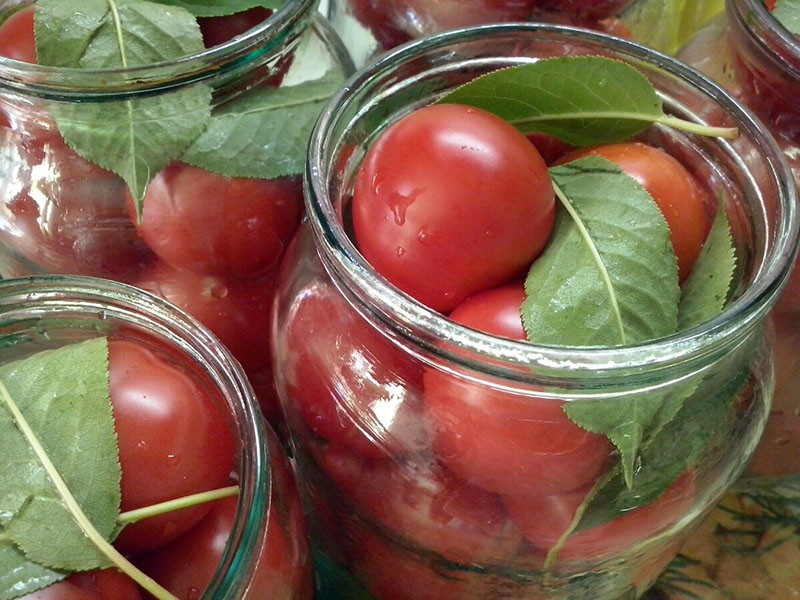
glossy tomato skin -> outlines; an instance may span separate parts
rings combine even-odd
[[[153,261],[154,254],[139,237],[125,203],[125,184],[119,177],[85,160],[66,145],[57,132],[42,129],[24,134],[8,131],[5,150],[15,157],[10,162],[14,168],[5,176],[6,189],[13,192],[4,196],[0,212],[4,225],[0,238],[17,259],[9,262],[5,276],[22,276],[41,272],[98,276],[130,282],[137,272]]]
[[[292,467],[272,430],[266,430],[270,452],[270,475],[272,479],[266,516],[259,526],[262,530],[260,542],[249,557],[245,557],[246,564],[237,564],[239,577],[247,579],[245,598],[256,600],[275,598],[290,600],[310,600],[313,594],[313,574],[309,549],[305,535],[305,520]],[[135,564],[181,600],[196,600],[207,587],[223,557],[232,530],[237,519],[253,520],[253,515],[241,515],[238,497],[230,497],[213,503],[208,513],[199,523],[168,545],[135,557]]]
[[[233,466],[234,444],[226,418],[210,395],[183,369],[159,352],[134,341],[112,340],[109,344],[110,393],[119,443],[120,462],[122,469],[121,493],[121,511],[127,511],[228,485]],[[142,520],[127,526],[114,542],[123,553],[136,553],[163,545],[187,530],[207,512],[208,506],[201,505]]]
[[[660,148],[639,142],[625,142],[578,149],[570,152],[556,162],[562,164],[587,155],[601,156],[613,162],[645,188],[659,207],[670,229],[670,239],[678,259],[679,279],[682,283],[689,275],[706,239],[711,223],[709,211],[713,209],[708,195],[688,170],[676,159]]]
[[[275,289],[274,275],[270,274],[257,279],[247,280],[197,272],[191,270],[174,268],[162,262],[157,262],[134,282],[137,286],[161,296],[192,315],[212,331],[234,355],[248,372],[263,368],[270,362],[269,339],[271,327],[269,312]]]
[[[424,376],[426,406],[434,431],[434,449],[441,463],[467,482],[500,494],[549,495],[570,492],[593,482],[609,465],[613,449],[607,438],[582,429],[570,421],[563,409],[563,402],[492,387],[491,382],[481,383],[452,373],[429,369]],[[449,317],[458,323],[487,333],[512,339],[525,340],[519,310],[526,293],[519,282],[474,296],[455,309]]]
[[[402,461],[387,458],[367,459],[340,446],[330,445],[316,456],[331,484],[347,503],[343,510],[369,522],[402,545],[424,548],[446,559],[467,564],[490,564],[515,554],[522,541],[522,537],[514,524],[508,519],[499,496],[462,481],[434,462],[425,462],[416,457],[412,460]],[[336,523],[328,523],[327,527],[335,527]]]
[[[526,268],[539,255],[549,238],[554,224],[555,204],[552,184],[543,159],[527,138],[502,119],[486,111],[460,105],[446,104],[425,107],[408,114],[388,127],[368,149],[355,184],[352,209],[355,235],[359,250],[379,273],[405,292],[436,311],[448,312],[469,296],[502,283]]]
[[[32,4],[17,11],[0,24],[0,56],[23,62],[34,64],[38,63],[35,45],[34,28],[34,6]]]
[[[337,443],[362,456],[377,458],[389,455],[402,456],[429,446],[430,442],[418,393],[422,379],[422,368],[356,313],[334,286],[321,285],[307,291],[294,305],[284,321],[285,348],[280,350],[281,371],[280,376],[292,400],[285,408],[299,427],[305,428],[326,442]]]
[[[688,514],[695,503],[695,476],[693,468],[681,474],[662,495],[649,503],[634,509],[605,524],[581,531],[570,536],[558,552],[559,558],[565,561],[587,560],[607,556],[619,556],[639,541],[648,539],[676,524]],[[568,493],[549,496],[504,496],[503,502],[511,518],[519,527],[528,540],[543,551],[551,550],[573,521],[577,509],[589,492],[589,487]]]
[[[19,600],[142,600],[143,596],[137,584],[125,574],[114,569],[105,569],[85,572],[74,573],[62,581],[39,591],[23,596]]]
[[[227,177],[181,163],[173,163],[157,175],[147,187],[138,232],[152,250],[163,260],[174,267],[203,273],[251,278],[260,276],[273,271],[296,229],[302,214],[302,186],[298,177],[269,180]],[[128,202],[132,213],[133,201],[128,193]]]
[[[539,6],[547,10],[552,10],[562,12],[579,21],[594,21],[609,18],[617,15],[629,5],[632,3],[632,0],[538,0]]]

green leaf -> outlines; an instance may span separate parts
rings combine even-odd
[[[702,462],[709,465],[723,460],[723,455],[730,451],[731,438],[736,435],[738,400],[747,394],[751,379],[751,365],[763,350],[764,337],[762,328],[757,328],[749,338],[709,369],[681,383],[676,389],[678,396],[684,390],[693,389],[669,423],[658,429],[644,439],[632,485],[626,483],[621,464],[616,467],[598,487],[594,495],[586,500],[586,505],[576,532],[604,524],[631,510],[650,503],[664,493],[675,480],[686,471],[697,467]]]
[[[125,68],[154,64],[204,50],[199,27],[193,15],[181,9],[143,0],[37,0],[35,17],[37,51],[43,65],[72,68]],[[203,130],[210,115],[211,91],[206,85],[183,86],[177,91],[148,97],[116,101],[55,104],[50,109],[67,144],[88,160],[121,176],[127,183],[134,198],[141,201],[147,184],[154,175],[179,156]]]
[[[669,229],[658,207],[643,187],[607,159],[591,156],[549,170],[564,208],[560,210],[551,240],[544,252],[532,265],[525,282],[526,296],[522,309],[522,317],[529,340],[539,343],[569,346],[614,346],[652,340],[675,332],[677,328],[678,284],[677,261],[669,239]]]
[[[117,440],[109,397],[107,345],[105,338],[97,338],[52,350],[47,350],[0,367],[0,378],[7,393],[0,401],[0,515],[0,573],[15,573],[12,581],[1,580],[0,598],[12,598],[62,578],[64,571],[91,569],[106,565],[108,560],[84,534],[34,449],[34,444],[13,415],[14,407],[19,410],[41,448],[95,528],[105,536],[112,536],[119,513],[121,472],[118,460]]]
[[[277,9],[283,6],[287,0],[153,0],[161,4],[179,7],[193,14],[198,17],[211,17],[224,16],[245,11],[252,8],[261,7],[269,9]]]
[[[778,0],[773,12],[774,17],[790,32],[795,35],[800,35],[800,0]]]
[[[636,69],[620,61],[595,56],[547,58],[531,64],[497,70],[477,78],[453,91],[438,101],[476,106],[497,114],[525,133],[542,132],[553,135],[570,144],[577,146],[626,140],[658,120],[663,114],[661,101],[650,82]]]
[[[629,8],[622,14],[621,21],[631,32],[632,38],[658,50],[673,54],[699,30],[713,18],[723,12],[724,0],[640,0],[630,4]]]
[[[454,103],[478,107],[498,115],[524,133],[540,132],[552,135],[573,146],[582,146],[626,140],[657,122],[703,135],[734,137],[738,134],[735,128],[708,127],[666,115],[660,98],[651,82],[636,68],[619,60],[597,56],[569,56],[542,59],[536,62],[496,70],[478,77],[439,98],[438,103]]]
[[[720,202],[714,222],[704,245],[690,275],[684,283],[679,306],[679,329],[684,330],[700,324],[716,316],[724,309],[731,296],[733,278],[737,265],[737,261],[728,219],[724,208]]]
[[[231,177],[254,177],[267,179],[302,173],[308,144],[313,126],[323,106],[341,84],[341,75],[332,73],[322,79],[287,87],[255,89],[228,103],[213,115],[205,132],[191,145],[181,159],[186,163]]]

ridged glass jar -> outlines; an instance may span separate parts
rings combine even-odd
[[[197,317],[225,343],[243,365],[272,423],[277,420],[267,339],[275,269],[303,214],[301,177],[307,140],[320,107],[352,70],[351,59],[313,0],[288,0],[279,10],[251,9],[247,25],[225,23],[225,19],[197,18],[207,48],[179,58],[128,68],[49,67],[0,56],[0,276],[11,277],[47,273],[69,273],[111,278],[156,292]],[[33,23],[28,3],[0,1],[0,22],[21,19],[31,39]],[[145,193],[137,215],[136,204],[142,187]]]
[[[800,39],[785,28],[765,6],[763,0],[728,0],[725,12],[684,46],[679,56],[721,84],[757,115],[776,139],[791,168],[796,182],[800,187],[800,106],[797,101],[800,90]],[[796,266],[786,292],[775,309],[777,360],[777,381],[773,413],[763,440],[749,469],[750,475],[775,476],[800,473],[800,353],[797,349],[800,338],[800,266]]]
[[[200,546],[201,531],[216,524],[215,507],[193,527],[168,544],[151,551],[158,554],[133,554],[128,558],[158,581],[160,577],[144,565],[158,555],[158,573],[171,572],[171,582],[159,581],[180,599],[231,600],[273,598],[310,599],[312,595],[312,568],[303,514],[292,469],[278,438],[260,414],[257,400],[238,362],[207,330],[162,299],[122,283],[80,276],[39,276],[0,281],[0,365],[48,350],[105,336],[111,343],[133,343],[170,364],[213,400],[229,428],[234,444],[232,481],[239,486],[239,494],[222,501],[236,507],[232,517],[226,517],[231,533],[215,539],[213,547]],[[186,584],[199,581],[187,572],[185,580],[178,574],[193,562],[207,562],[193,567],[191,573],[204,569],[208,587],[204,590]],[[137,373],[140,378],[159,377],[163,371]],[[212,554],[219,561],[215,570],[207,561]],[[211,454],[218,446],[211,440],[205,442]],[[78,439],[76,431],[64,431],[68,439]],[[3,585],[15,583],[6,572]],[[163,450],[150,449],[154,458]],[[190,555],[182,554],[189,542]]]
[[[764,427],[773,390],[772,341],[766,317],[788,275],[798,229],[796,191],[774,140],[736,101],[692,69],[644,47],[585,29],[531,24],[506,24],[445,32],[390,51],[355,75],[324,111],[312,137],[307,174],[307,219],[284,259],[276,300],[273,350],[278,389],[301,478],[321,580],[322,598],[434,599],[447,598],[639,598],[675,554],[680,543],[743,469]],[[350,235],[349,208],[355,176],[367,145],[390,123],[482,73],[562,53],[609,56],[635,66],[656,88],[668,113],[702,124],[738,126],[740,135],[732,140],[705,138],[652,126],[640,136],[676,156],[723,204],[731,220],[737,258],[736,297],[720,316],[697,327],[645,344],[607,348],[554,347],[507,340],[463,327],[402,294],[378,274],[359,253]],[[551,430],[540,421],[558,420],[562,405],[577,400],[608,404],[655,391],[687,395],[682,414],[657,435],[674,444],[671,451],[642,457],[636,477],[645,486],[623,503],[625,515],[586,525],[553,554],[556,542],[587,490],[570,488],[571,467],[593,464],[601,474],[617,459],[614,451],[576,434],[574,447],[562,457],[535,447]],[[666,492],[647,495],[647,475],[672,473]],[[552,489],[545,493],[526,490],[549,473]],[[499,484],[499,472],[512,475]]]

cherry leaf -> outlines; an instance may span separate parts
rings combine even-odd
[[[684,330],[700,324],[718,315],[727,304],[733,291],[732,284],[737,262],[728,219],[724,207],[720,204],[711,229],[693,269],[683,286],[679,307],[679,329]]]
[[[773,15],[789,32],[795,35],[800,35],[800,0],[778,0],[773,11]]]
[[[597,56],[569,56],[542,59],[534,62],[496,70],[478,77],[439,98],[438,103],[456,103],[478,107],[498,115],[524,133],[540,132],[552,135],[573,146],[582,146],[626,140],[655,123],[659,123],[705,135],[734,137],[738,131],[734,128],[708,127],[666,115],[660,98],[651,82],[637,69],[619,60]]]
[[[114,534],[119,513],[121,471],[118,460],[108,460],[119,454],[109,395],[107,343],[103,337],[51,350],[46,350],[0,367],[3,394],[0,404],[0,572],[13,575],[0,577],[0,598],[14,598],[64,578],[64,571],[92,569],[109,564],[107,559],[84,534],[47,469],[54,468],[93,527],[108,538]]]
[[[562,203],[551,240],[544,252],[532,265],[525,282],[526,298],[522,308],[522,317],[529,340],[539,343],[570,346],[614,346],[650,340],[674,333],[677,328],[677,310],[679,293],[677,261],[669,239],[669,229],[658,207],[643,187],[607,159],[591,156],[552,168],[550,172]]]
[[[147,184],[155,174],[179,156],[204,129],[211,111],[211,90],[205,84],[196,84],[153,96],[98,102],[53,103],[50,108],[61,134],[69,146],[86,159],[121,176],[130,187],[133,197],[140,201]],[[88,69],[127,68],[149,65],[202,51],[204,47],[199,27],[193,15],[182,9],[142,0],[37,0],[35,18],[37,52],[41,63],[50,66]]]
[[[285,87],[255,89],[228,103],[213,115],[205,132],[191,145],[182,158],[186,163],[231,177],[258,177],[267,179],[302,173],[308,144],[313,126],[320,111],[342,82],[342,75],[331,73],[323,78]]]

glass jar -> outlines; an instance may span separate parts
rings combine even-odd
[[[513,21],[542,22],[587,27],[634,40],[664,52],[673,53],[686,38],[722,10],[724,0],[706,0],[700,3],[687,0],[576,0],[500,0],[442,0],[431,2],[415,0],[331,0],[328,9],[331,23],[341,35],[357,65],[362,65],[370,58],[407,41],[448,29],[485,24]]]
[[[325,598],[437,599],[442,598],[638,598],[677,551],[677,545],[743,469],[764,426],[773,387],[770,333],[765,318],[785,280],[797,243],[796,189],[788,184],[788,170],[772,138],[739,104],[699,74],[645,47],[585,29],[531,24],[503,24],[441,33],[390,51],[352,78],[324,111],[312,137],[307,174],[307,216],[282,265],[276,301],[273,350],[277,386],[298,467]],[[656,87],[667,112],[699,123],[737,126],[741,134],[734,140],[708,139],[651,126],[641,138],[667,149],[720,199],[731,217],[739,266],[737,296],[720,316],[695,328],[645,344],[610,348],[559,347],[525,343],[480,333],[426,308],[387,283],[358,252],[350,236],[349,201],[364,149],[387,124],[481,74],[550,55],[603,54],[636,66]],[[596,408],[645,397],[656,389],[668,393],[690,392],[681,415],[652,438],[672,444],[668,452],[642,454],[635,478],[672,473],[661,494],[636,492],[624,502],[622,490],[596,499],[595,510],[620,502],[626,515],[602,518],[559,544],[587,488],[573,489],[575,469],[609,474],[617,454],[606,445],[592,447],[584,432],[563,436],[572,446],[563,456],[534,446],[558,423],[564,403],[592,402]],[[453,401],[452,411],[433,400],[447,397]]]
[[[796,101],[800,90],[800,39],[788,31],[765,6],[763,0],[730,0],[724,14],[717,18],[681,49],[680,57],[719,82],[760,118],[778,142],[793,172],[795,181],[800,185],[800,107]],[[774,418],[770,420],[764,438],[748,471],[751,475],[774,476],[800,473],[800,376],[800,355],[797,351],[797,344],[800,339],[800,267],[796,267],[786,291],[776,307],[777,335],[777,382],[773,410]]]
[[[47,66],[0,57],[0,277],[14,277],[48,273],[80,274],[114,279],[153,291],[193,314],[215,333],[243,364],[271,422],[277,419],[267,343],[275,267],[303,214],[301,173],[307,140],[320,107],[353,68],[349,57],[313,0],[289,0],[277,11],[258,8],[228,17],[199,17],[200,31],[181,47],[200,48],[188,55],[122,68],[81,68],[60,64],[54,34],[41,43],[50,46]],[[32,38],[34,4],[1,1],[0,14],[9,41],[22,34]],[[162,38],[154,38],[155,57],[165,55]],[[151,30],[141,23],[135,23],[146,36]],[[82,28],[74,35],[89,35]]]
[[[198,453],[209,462],[222,461],[225,486],[238,486],[238,494],[188,509],[201,511],[187,524],[169,512],[164,527],[147,526],[148,543],[158,535],[158,546],[124,553],[131,562],[180,599],[312,598],[312,569],[302,508],[290,463],[277,437],[260,413],[255,396],[238,362],[205,328],[162,299],[126,284],[80,276],[40,276],[0,281],[0,361],[6,370],[12,361],[104,338],[108,340],[107,361],[121,466],[139,464],[158,495],[167,493],[163,488],[170,485],[169,470]],[[152,392],[146,398],[159,403],[155,410],[169,412],[165,420],[180,418],[180,389],[192,389],[210,400],[208,419],[201,415],[170,426],[170,439],[184,440],[183,433],[214,431],[206,424],[222,418],[221,427],[230,431],[232,443],[223,445],[221,436],[188,445],[181,441],[159,442],[156,433],[139,435],[131,421],[122,424],[128,403],[138,403],[138,380]],[[68,417],[75,409],[60,418],[60,430],[89,454],[58,455],[62,465],[71,459],[84,466],[93,488],[100,487],[103,469],[88,469],[111,459],[82,440],[96,440],[95,434],[85,438],[79,421]],[[132,493],[131,474],[122,476],[122,512]],[[117,584],[133,598],[145,594],[124,577]],[[146,372],[134,370],[133,383],[123,383],[126,371],[144,364],[132,357],[145,357]],[[45,569],[36,576],[44,585],[64,576]],[[21,586],[30,572],[19,568],[19,582],[4,576],[4,585]],[[42,425],[36,430],[45,446],[54,442]],[[159,427],[152,413],[145,410],[148,429]],[[95,404],[81,405],[81,415],[94,415]],[[25,370],[17,368],[2,375],[5,385],[16,374]],[[53,389],[70,389],[66,380],[58,378]],[[159,382],[169,386],[170,394],[158,395]],[[33,407],[24,411],[31,423],[37,422]],[[113,542],[121,551],[126,528]],[[128,527],[142,526],[164,515],[151,517]],[[92,364],[86,362],[75,372],[91,372]],[[222,455],[221,447],[231,452],[232,466]],[[91,493],[83,505],[87,511],[94,506]],[[52,383],[29,387],[35,394]],[[80,374],[78,385],[84,385],[88,378]],[[209,582],[205,592],[198,582]],[[53,399],[52,414],[59,414]],[[75,472],[64,471],[65,480]],[[71,547],[62,539],[66,553]],[[72,491],[80,497],[80,487]]]

